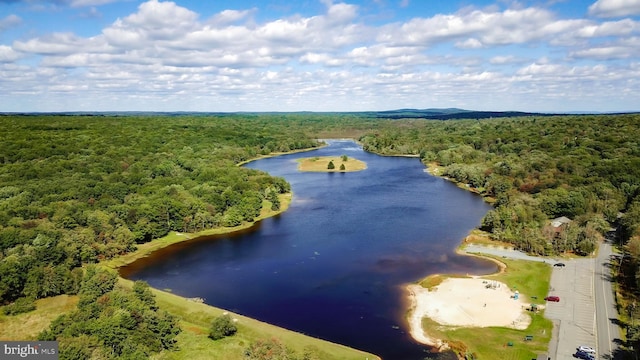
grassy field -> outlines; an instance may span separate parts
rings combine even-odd
[[[348,156],[345,162],[340,156],[331,156],[329,157],[315,157],[298,159],[298,170],[302,171],[317,172],[350,172],[363,170],[367,168],[367,164],[364,162]],[[334,165],[334,169],[328,169],[328,165],[332,161]],[[341,165],[345,166],[345,170],[340,170]]]
[[[467,353],[475,355],[475,359],[529,360],[536,357],[540,353],[545,353],[548,347],[553,327],[552,322],[544,317],[544,309],[537,313],[530,313],[532,317],[532,322],[526,330],[518,330],[500,327],[478,328],[471,328],[444,326],[438,324],[427,318],[422,319],[425,332],[432,336],[445,340],[451,344],[454,349],[466,349]],[[544,304],[544,297],[548,294],[550,276],[552,270],[549,264],[528,261],[494,258],[507,266],[503,271],[496,274],[482,277],[491,280],[495,280],[505,283],[511,288],[517,290],[530,302],[536,304]],[[426,278],[420,285],[427,287],[436,286],[445,276]],[[529,342],[523,339],[528,335],[532,335],[533,339]]]
[[[35,340],[37,334],[48,327],[51,321],[60,315],[74,310],[78,301],[78,296],[61,295],[53,297],[36,300],[36,310],[26,313],[10,316],[0,313],[0,340]]]
[[[377,356],[333,343],[314,338],[253,319],[239,315],[230,313],[233,319],[237,319],[238,332],[233,336],[215,342],[207,337],[210,324],[214,318],[223,314],[225,310],[188,300],[182,297],[169,293],[153,289],[159,307],[181,318],[180,324],[183,331],[178,337],[178,350],[159,354],[156,359],[194,360],[201,359],[239,360],[244,359],[244,351],[250,343],[260,339],[276,338],[300,356],[306,350],[310,350],[319,359],[351,359],[356,360],[379,359]],[[127,287],[132,287],[132,282],[125,279],[119,279],[119,285]]]

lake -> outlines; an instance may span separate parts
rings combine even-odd
[[[147,281],[151,286],[187,297],[203,297],[206,303],[296,331],[377,354],[390,360],[421,359],[429,356],[426,347],[415,342],[408,334],[406,285],[433,273],[486,274],[496,271],[496,265],[490,261],[455,254],[455,249],[469,232],[478,225],[490,207],[482,198],[443,179],[428,174],[418,158],[380,156],[363,151],[355,142],[348,140],[328,140],[329,146],[313,151],[286,155],[254,161],[244,166],[283,177],[292,185],[293,199],[289,209],[279,216],[262,221],[251,229],[237,234],[204,238],[164,249],[120,271],[129,279]],[[369,167],[365,171],[346,173],[305,173],[297,171],[296,159],[305,157],[346,155],[366,162]]]

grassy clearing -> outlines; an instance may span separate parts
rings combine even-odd
[[[530,313],[532,317],[532,322],[526,330],[518,330],[499,327],[477,328],[470,328],[446,326],[438,324],[427,318],[423,318],[423,327],[429,335],[442,339],[450,343],[453,349],[458,351],[466,349],[467,353],[472,353],[479,359],[529,360],[547,351],[552,332],[553,325],[551,321],[544,318],[544,309],[537,313]],[[549,264],[528,261],[507,259],[487,256],[505,264],[506,268],[502,272],[482,277],[506,283],[511,289],[517,290],[532,303],[543,304],[549,288],[549,282],[552,270]],[[447,276],[433,277],[425,279],[426,285],[435,286]],[[534,340],[524,341],[525,335],[532,335]]]
[[[451,343],[454,350],[466,349],[468,353],[474,354],[476,359],[529,360],[536,357],[538,353],[546,353],[551,335],[551,323],[540,314],[533,315],[532,323],[527,330],[517,330],[497,327],[483,328],[455,328],[442,326],[432,321],[427,318],[423,319],[423,326],[432,334]],[[533,340],[529,341],[524,340],[525,335],[533,335]]]
[[[78,296],[59,295],[59,296],[36,300],[36,310],[26,313],[13,316],[0,315],[0,340],[20,340],[24,341],[29,340],[35,340],[38,333],[47,328],[52,321],[60,315],[74,310],[78,301]]]
[[[210,325],[215,317],[222,315],[226,311],[205,304],[194,302],[170,293],[152,289],[159,307],[181,318],[180,324],[183,331],[178,337],[178,350],[159,354],[156,358],[177,360],[186,359],[190,360],[199,359],[239,360],[244,359],[244,351],[250,344],[259,339],[276,338],[300,355],[307,349],[311,349],[321,359],[342,359],[349,360],[380,359],[376,356],[337,344],[321,340],[275,326],[250,318],[235,314],[229,314],[237,320],[238,331],[234,336],[216,341],[211,340],[207,337]],[[131,280],[120,279],[118,284],[130,288],[133,284]]]
[[[298,159],[298,171],[319,172],[351,172],[363,170],[367,168],[367,164],[364,162],[348,156],[345,162],[341,156],[330,156],[328,157],[315,157]],[[328,169],[329,164],[332,161],[334,165],[334,169]],[[340,170],[341,165],[345,166],[345,170]]]

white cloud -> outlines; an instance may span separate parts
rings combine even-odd
[[[482,42],[477,39],[473,38],[470,38],[463,41],[456,42],[456,47],[463,49],[478,49],[483,47],[483,46]]]
[[[582,37],[588,38],[595,37],[622,36],[640,32],[640,23],[630,19],[624,19],[613,22],[606,22],[599,24],[589,24],[577,30],[577,34]]]
[[[631,57],[633,53],[630,53],[629,48],[620,46],[604,46],[602,47],[598,47],[581,50],[570,53],[570,56],[576,58],[584,58],[604,60],[618,59],[622,59]]]
[[[517,57],[513,55],[507,55],[505,56],[496,56],[492,57],[489,61],[491,64],[498,65],[510,64],[519,63],[523,61]]]
[[[344,24],[349,22],[354,19],[357,15],[357,6],[343,3],[338,4],[332,4],[328,9],[327,13],[327,17],[332,24]]]
[[[550,11],[538,8],[523,8],[500,11],[494,9],[476,10],[469,9],[450,15],[437,15],[430,18],[415,18],[406,23],[394,24],[384,27],[378,37],[378,41],[387,43],[391,45],[416,45],[429,46],[439,43],[457,40],[456,46],[463,48],[478,48],[486,46],[520,44],[548,39],[562,33],[581,26],[584,20],[556,20]]]
[[[636,15],[640,14],[640,0],[598,0],[589,7],[589,14],[593,16],[602,17],[623,17]]]
[[[62,55],[89,52],[104,52],[110,50],[101,38],[83,38],[71,33],[54,33],[40,38],[36,38],[25,41],[15,41],[13,45],[14,49],[19,51],[44,55]]]
[[[587,59],[605,61],[603,60],[626,59],[635,59],[640,58],[640,37],[630,37],[613,42],[583,49],[574,51],[568,54],[570,57],[580,59]]]
[[[18,25],[21,24],[22,20],[19,16],[12,14],[0,19],[0,32],[4,31],[5,30]]]
[[[533,63],[517,71],[517,75],[526,76],[533,76],[552,75],[559,76],[562,74],[567,75],[568,71],[566,67],[562,65],[557,64],[541,63]]]
[[[337,58],[333,55],[326,53],[317,53],[311,52],[307,53],[300,57],[299,61],[302,63],[313,64],[320,64],[331,67],[335,67],[339,66],[344,65],[346,61],[340,58]]]
[[[130,38],[137,38],[145,41],[164,40],[176,39],[181,37],[187,32],[194,29],[199,15],[183,7],[178,6],[172,2],[159,2],[156,0],[151,0],[140,5],[137,13],[130,15],[122,20],[118,19],[110,28],[105,29],[104,33],[113,40],[114,34]]]
[[[26,33],[10,45],[0,45],[0,93],[6,94],[4,110],[15,100],[43,111],[77,109],[100,110],[106,107],[122,110],[198,110],[202,111],[267,110],[368,110],[382,108],[449,106],[493,110],[514,105],[507,110],[549,110],[558,106],[567,108],[582,103],[595,104],[608,97],[601,108],[622,102],[613,95],[622,94],[628,103],[640,103],[640,65],[632,59],[640,59],[640,25],[633,18],[611,21],[577,18],[560,18],[549,9],[513,4],[509,7],[466,8],[459,11],[386,23],[382,20],[363,21],[372,9],[326,0],[322,13],[303,16],[298,14],[258,21],[261,9],[223,10],[215,14],[199,14],[174,2],[151,0],[139,5],[136,11],[113,20],[93,37],[69,32],[53,32],[35,36]],[[594,81],[602,88],[620,88],[611,94],[593,94]],[[21,20],[17,16],[0,19],[0,26],[15,26]]]
[[[9,63],[14,62],[22,57],[23,56],[19,53],[13,50],[10,46],[0,45],[0,63]]]
[[[245,19],[250,16],[258,10],[254,8],[247,10],[224,10],[211,18],[210,23],[215,26],[219,26],[226,25]]]

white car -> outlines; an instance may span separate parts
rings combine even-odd
[[[588,346],[586,346],[582,345],[584,346],[579,346],[577,349],[578,351],[586,353],[594,354],[597,352],[594,349]]]

